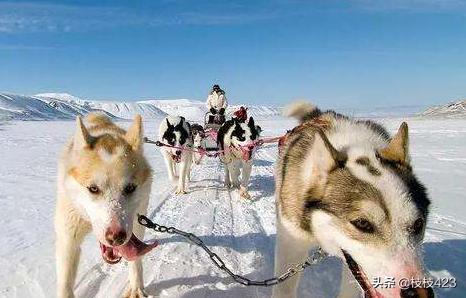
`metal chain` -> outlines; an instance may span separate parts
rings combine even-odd
[[[210,250],[201,239],[194,234],[179,230],[173,227],[168,227],[152,222],[150,219],[143,215],[138,215],[138,223],[145,227],[161,233],[176,234],[182,236],[203,249],[209,256],[212,262],[220,269],[225,272],[235,280],[236,282],[246,286],[273,286],[282,282],[301,272],[306,268],[318,263],[329,255],[320,248],[320,247],[307,258],[304,262],[296,264],[289,268],[282,274],[276,277],[260,281],[252,280],[240,275],[233,273],[230,268],[228,268],[222,259],[215,253]]]

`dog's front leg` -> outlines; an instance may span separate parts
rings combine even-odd
[[[240,196],[244,198],[248,199],[252,198],[248,192],[248,186],[252,168],[252,163],[250,162],[244,162],[243,160],[242,165],[242,171],[241,176],[242,174],[240,189]]]
[[[178,184],[178,188],[176,192],[176,194],[185,194],[186,192],[186,181],[188,174],[189,176],[189,171],[191,167],[192,157],[191,155],[187,155],[182,161],[180,165],[180,170]]]
[[[194,161],[194,154],[193,157],[191,161],[191,164],[188,170],[187,177],[187,181],[188,183],[192,181],[191,178],[191,176],[195,162]]]
[[[80,246],[85,235],[89,232],[90,228],[89,224],[85,222],[77,216],[76,211],[69,209],[69,205],[62,202],[58,202],[55,220],[56,242],[56,261],[57,283],[57,298],[70,298],[74,297],[73,291],[80,255]]]
[[[230,173],[228,164],[224,164],[224,169],[225,173],[224,184],[226,188],[231,188],[231,186]]]
[[[170,155],[165,149],[163,152],[164,159],[168,174],[169,178],[169,180],[173,183],[175,180],[175,172],[174,165],[175,167],[173,160]]]
[[[275,276],[278,276],[284,273],[290,267],[304,261],[308,255],[309,250],[314,243],[308,240],[296,238],[290,234],[290,231],[285,228],[280,222],[280,219],[277,215],[277,235],[275,251]],[[273,290],[273,298],[289,298],[296,297],[298,283],[302,274],[299,273],[283,282],[275,286]]]
[[[238,163],[236,160],[234,160],[228,164],[231,182],[233,188],[238,188],[240,187],[240,183],[239,179],[240,171]]]

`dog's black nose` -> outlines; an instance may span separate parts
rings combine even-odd
[[[125,231],[122,230],[117,232],[107,231],[105,234],[105,238],[108,242],[109,244],[113,246],[117,246],[121,245],[125,242],[127,235]]]
[[[432,289],[433,288],[408,288],[406,289],[402,289],[400,294],[401,298],[431,298],[435,297],[434,293]]]
[[[181,150],[177,150],[175,153],[177,154],[175,155],[179,155],[177,156],[181,155],[182,151]]]

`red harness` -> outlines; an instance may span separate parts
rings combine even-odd
[[[249,161],[252,157],[252,155],[257,148],[265,144],[270,143],[274,143],[278,141],[287,136],[286,134],[285,136],[264,138],[252,141],[246,144],[237,147],[231,145],[227,148],[222,150],[210,151],[203,148],[198,148],[194,149],[189,147],[183,146],[175,146],[163,143],[159,141],[152,141],[145,137],[145,142],[154,144],[160,147],[166,147],[171,148],[178,149],[182,151],[189,151],[195,153],[201,154],[201,161],[204,156],[213,157],[217,157],[225,154],[229,152],[233,149],[241,152],[241,156],[244,161]],[[173,155],[172,153],[172,159],[178,164],[181,160],[181,156]],[[213,130],[205,133],[212,136],[216,136],[217,132]]]

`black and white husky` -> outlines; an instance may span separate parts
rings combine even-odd
[[[277,275],[295,264],[304,261],[310,248],[320,246],[327,252],[340,258],[352,266],[351,270],[343,269],[340,297],[361,297],[357,284],[367,290],[364,297],[434,297],[432,288],[423,288],[418,285],[402,284],[402,281],[423,280],[425,273],[422,256],[422,246],[430,203],[424,187],[414,175],[409,156],[408,126],[404,122],[392,138],[383,127],[371,121],[356,120],[330,111],[324,112],[307,103],[296,103],[286,110],[288,115],[298,118],[302,123],[289,134],[279,159],[276,170],[277,237],[275,269]],[[274,287],[274,297],[295,297],[300,275]],[[391,278],[394,282],[389,286],[375,288],[371,283],[378,279]]]
[[[193,164],[198,165],[201,163],[203,157],[202,150],[206,150],[205,139],[205,131],[203,127],[201,125],[197,124],[192,124],[191,127],[191,132],[193,140],[193,146],[194,150],[193,155]]]
[[[174,116],[167,116],[161,123],[159,129],[159,141],[172,147],[162,146],[161,151],[163,155],[167,169],[170,181],[176,182],[177,173],[178,171],[178,180],[176,194],[186,194],[186,183],[189,179],[191,166],[193,157],[192,156],[193,141],[189,124],[184,117]]]
[[[252,166],[252,160],[256,146],[256,142],[259,136],[258,126],[256,126],[252,117],[250,117],[248,122],[240,122],[238,119],[234,118],[225,122],[219,130],[217,137],[217,143],[220,150],[223,150],[223,154],[220,156],[221,160],[225,165],[225,186],[229,188],[239,188],[240,194],[241,197],[249,199],[250,197],[247,189],[248,187]]]

